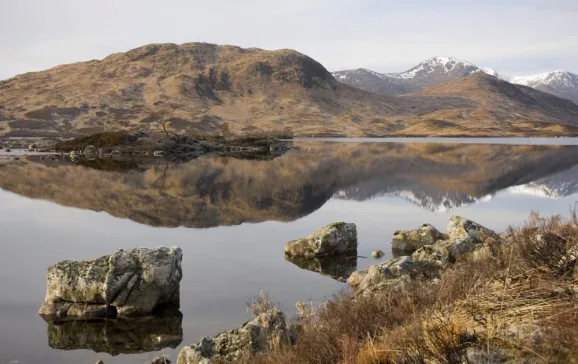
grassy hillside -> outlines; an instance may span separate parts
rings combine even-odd
[[[339,83],[321,64],[307,56],[292,50],[267,50],[201,43],[180,44],[152,44],[97,60],[60,66],[45,71],[25,74],[0,82],[0,135],[19,136],[51,135],[60,136],[84,135],[106,131],[131,130],[141,129],[193,134],[220,134],[289,133],[299,136],[362,136],[405,135],[425,133],[432,135],[465,133],[469,135],[522,135],[527,132],[543,135],[569,135],[578,131],[573,125],[578,124],[578,106],[547,94],[487,77],[472,76],[449,86],[436,86],[419,94],[398,97],[377,95]],[[457,127],[447,128],[452,122]],[[498,82],[497,87],[487,85]]]

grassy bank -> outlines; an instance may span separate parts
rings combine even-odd
[[[292,323],[296,329],[296,340],[293,345],[273,340],[270,351],[256,355],[246,362],[257,364],[374,364],[399,363],[578,363],[578,320],[576,262],[578,250],[578,220],[575,213],[567,220],[557,217],[543,218],[533,214],[521,228],[509,230],[501,235],[501,241],[493,255],[476,261],[463,259],[442,272],[439,279],[433,280],[417,275],[402,289],[380,292],[368,295],[342,294],[321,305],[298,304],[299,313]],[[261,308],[271,306],[266,297],[261,297]],[[258,310],[260,306],[253,304],[252,308]]]

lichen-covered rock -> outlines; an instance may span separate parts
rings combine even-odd
[[[350,286],[354,287],[358,287],[368,273],[368,270],[362,270],[360,271],[356,271],[351,274],[347,280],[347,282]]]
[[[429,224],[424,224],[416,229],[403,231],[399,230],[394,233],[392,241],[392,249],[407,252],[413,252],[426,245],[432,245],[437,241],[447,239],[447,236],[438,231],[435,227]]]
[[[417,262],[425,262],[432,263],[438,266],[443,267],[447,266],[450,262],[450,252],[448,248],[440,242],[433,245],[428,245],[424,246],[416,251],[412,255],[412,259]]]
[[[73,319],[88,320],[104,318],[138,316],[150,314],[159,306],[167,304],[179,305],[179,290],[182,273],[181,265],[182,257],[181,249],[176,247],[171,248],[161,247],[155,249],[139,248],[128,251],[120,250],[111,255],[102,257],[92,261],[63,261],[49,267],[47,275],[47,291],[44,303],[40,310],[40,315],[63,319]]]
[[[403,256],[385,262],[380,264],[370,266],[367,270],[353,273],[348,280],[348,284],[356,288],[360,291],[364,291],[382,283],[385,281],[397,279],[408,274],[412,271],[413,261],[411,257],[407,256]]]
[[[219,359],[228,362],[234,362],[248,358],[249,354],[267,350],[269,344],[273,341],[292,341],[293,339],[291,331],[287,324],[286,318],[282,312],[277,309],[272,309],[259,315],[254,319],[246,323],[239,328],[221,333],[212,338],[208,337],[202,338],[200,342],[194,345],[184,347],[178,354],[177,364],[209,364],[214,359]]]
[[[371,253],[372,258],[377,259],[378,259],[384,256],[386,254],[381,250],[376,250]]]
[[[481,243],[484,238],[489,237],[498,236],[495,232],[475,222],[459,216],[452,216],[449,221],[447,227],[447,234],[450,241],[454,243],[465,240],[468,240],[475,244]]]
[[[290,256],[315,257],[346,255],[357,255],[357,232],[355,224],[351,223],[339,222],[330,224],[318,230],[309,236],[305,238],[300,239],[287,243],[285,247],[285,253]]]

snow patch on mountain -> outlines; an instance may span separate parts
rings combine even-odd
[[[487,74],[495,77],[501,79],[501,77],[497,71],[495,69],[491,68],[482,68],[482,71]]]
[[[468,62],[451,57],[442,57],[438,56],[429,59],[421,63],[415,67],[405,72],[395,74],[391,74],[392,76],[405,79],[412,79],[421,74],[426,74],[436,72],[450,73],[458,67],[465,68],[472,68],[476,69],[469,73],[474,73],[482,71],[478,67]]]
[[[527,76],[514,77],[510,79],[511,83],[533,87],[541,85],[556,84],[559,86],[569,87],[574,89],[578,89],[578,75],[568,72],[560,70],[555,70],[557,71],[543,73]]]

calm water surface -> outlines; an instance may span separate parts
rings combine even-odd
[[[263,288],[289,312],[293,312],[295,302],[301,300],[320,301],[348,287],[332,278],[335,267],[319,267],[325,275],[300,268],[284,258],[283,247],[287,241],[304,236],[329,222],[344,221],[357,223],[360,243],[357,262],[349,263],[343,270],[362,269],[377,261],[367,258],[374,249],[383,249],[391,257],[390,238],[396,229],[410,229],[428,221],[443,230],[450,215],[463,215],[496,230],[520,224],[532,209],[545,214],[566,214],[578,198],[578,147],[573,139],[564,141],[560,138],[553,140],[557,145],[546,145],[531,139],[521,139],[506,145],[472,144],[439,143],[435,140],[395,143],[296,141],[303,148],[269,161],[253,161],[230,158],[203,158],[179,165],[162,163],[129,164],[111,161],[81,165],[30,158],[0,166],[0,364],[16,360],[22,363],[92,363],[98,359],[108,363],[146,363],[164,352],[175,362],[179,348],[226,329],[234,328],[250,318],[245,304]],[[161,245],[176,245],[183,249],[183,279],[181,283],[181,302],[182,322],[176,319],[174,329],[183,333],[181,344],[176,348],[137,347],[131,355],[108,351],[97,353],[91,342],[118,340],[114,335],[88,327],[81,341],[78,333],[62,331],[58,339],[48,335],[49,327],[37,314],[45,293],[46,268],[58,261],[68,259],[93,259],[121,248],[156,247]],[[144,328],[140,336],[155,335]]]

